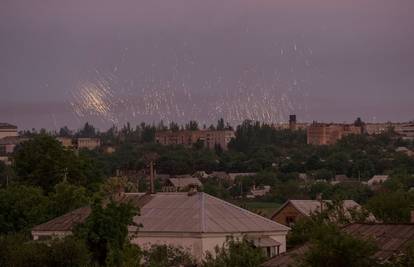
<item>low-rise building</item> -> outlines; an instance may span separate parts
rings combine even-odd
[[[223,245],[228,237],[240,238],[245,236],[264,251],[270,257],[277,255],[286,251],[286,236],[289,228],[251,212],[202,192],[197,192],[192,194],[184,193],[159,193],[153,194],[127,193],[118,201],[129,201],[140,209],[140,215],[134,216],[134,223],[142,227],[130,226],[129,231],[132,244],[136,244],[145,249],[153,245],[169,245],[183,248],[188,250],[192,256],[200,262],[205,256],[207,252],[215,254],[215,247]],[[72,234],[73,229],[76,224],[84,222],[91,212],[90,208],[86,207],[69,213],[33,228],[32,233],[34,241],[54,237],[62,237]]]
[[[156,142],[163,145],[178,145],[191,146],[199,142],[206,148],[211,149],[215,149],[217,146],[224,150],[228,150],[228,144],[235,136],[234,131],[228,130],[219,131],[207,130],[198,130],[194,131],[186,130],[181,130],[179,131],[160,131],[156,132],[155,137]]]
[[[250,191],[246,196],[248,198],[253,199],[258,197],[262,197],[271,192],[271,186],[266,185],[264,186],[257,186],[259,187],[253,186]]]
[[[402,153],[410,157],[413,157],[414,155],[414,151],[411,150],[406,147],[399,147],[394,151],[401,153]]]
[[[327,208],[327,203],[333,203],[329,200],[288,200],[272,215],[271,219],[279,223],[287,226],[291,226],[295,224],[299,219],[308,217],[315,213],[320,212]],[[361,206],[353,200],[344,200],[342,203],[344,209],[347,211],[354,209],[359,209]]]
[[[18,130],[17,126],[7,123],[1,123],[0,121],[0,139],[2,139],[6,137],[17,137],[18,135]]]
[[[100,139],[98,138],[78,138],[76,142],[78,150],[79,149],[84,149],[93,150],[100,147],[101,143]]]
[[[372,223],[368,224],[354,223],[341,228],[344,232],[356,238],[373,242],[378,249],[372,257],[381,263],[385,263],[389,260],[396,256],[401,256],[405,254],[408,247],[414,240],[414,224],[384,224]],[[307,243],[275,257],[267,261],[260,266],[264,267],[285,267],[296,266],[298,258],[302,256],[309,251],[310,245]]]
[[[389,175],[376,175],[367,181],[367,185],[371,187],[373,187],[381,185],[381,184],[389,179]]]

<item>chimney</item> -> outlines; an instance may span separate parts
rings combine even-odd
[[[154,171],[154,162],[152,161],[150,161],[150,193],[153,194],[155,193],[154,181],[155,177],[153,176],[155,176]]]
[[[320,211],[322,214],[323,210],[323,202],[322,193],[319,193],[316,198],[319,202],[320,204]]]
[[[197,186],[193,185],[192,186],[191,185],[187,194],[188,196],[192,196],[196,194],[197,192]]]
[[[296,124],[297,122],[296,115],[289,115],[289,126],[290,130],[296,130]]]

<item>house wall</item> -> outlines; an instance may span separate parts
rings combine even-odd
[[[32,231],[31,235],[32,233],[33,240],[38,240],[43,238],[41,237],[48,238],[64,238],[64,237],[72,234],[72,232],[70,231]]]
[[[288,203],[284,208],[275,215],[272,218],[272,220],[278,223],[288,226],[290,226],[287,220],[288,217],[293,218],[294,218],[294,221],[296,221],[301,218],[306,217],[298,211],[291,203]]]
[[[145,249],[150,247],[155,244],[162,245],[171,245],[177,247],[181,247],[188,250],[197,261],[202,261],[208,251],[214,256],[215,254],[215,247],[217,246],[221,247],[226,241],[227,237],[232,234],[226,234],[227,233],[217,234],[158,234],[154,233],[150,234],[141,232],[131,240],[131,244],[135,244]],[[286,238],[287,232],[281,232],[277,233],[245,233],[249,235],[267,236],[282,244],[278,252],[282,253],[286,251]],[[234,238],[240,238],[245,234],[233,234]]]

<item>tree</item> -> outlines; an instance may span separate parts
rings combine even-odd
[[[179,125],[176,123],[172,121],[169,125],[169,130],[171,131],[175,131],[173,132],[179,131]]]
[[[320,224],[314,231],[309,244],[309,249],[298,261],[300,267],[329,267],[333,266],[340,267],[368,267],[375,266],[376,263],[372,256],[374,255],[378,248],[369,240],[360,240],[340,230],[336,225],[330,224]]]
[[[70,137],[72,136],[72,132],[67,126],[63,126],[65,127],[60,128],[59,132],[59,136],[64,137]]]
[[[410,222],[410,212],[414,203],[414,194],[410,192],[404,192],[400,190],[398,191],[390,192],[386,192],[380,193],[376,195],[369,199],[366,206],[368,210],[372,212],[375,217],[385,223],[406,223]]]
[[[137,213],[137,211],[130,203],[118,203],[112,200],[104,208],[102,201],[97,199],[93,205],[91,214],[86,220],[84,224],[78,226],[75,230],[75,235],[85,241],[88,248],[91,253],[93,262],[102,266],[122,266],[122,264],[125,260],[124,254],[124,250],[129,242],[128,237],[128,226],[134,225],[133,218]]]
[[[68,212],[86,205],[89,201],[85,187],[80,187],[72,185],[67,182],[61,182],[55,186],[55,191],[49,194],[49,205],[48,212],[52,218],[60,216]]]
[[[48,191],[52,190],[54,185],[63,180],[63,178],[67,169],[68,156],[70,152],[65,150],[59,142],[52,137],[47,135],[39,135],[30,140],[23,143],[15,155],[14,168],[19,178],[24,182],[32,185],[39,186]]]
[[[220,118],[217,123],[216,129],[219,131],[225,130],[225,126],[226,128],[224,121],[224,119],[222,118]]]
[[[240,239],[229,238],[223,246],[215,248],[215,257],[211,253],[207,253],[206,257],[203,263],[203,267],[237,267],[241,266],[248,267],[257,267],[263,262],[265,258],[262,251],[259,249],[254,247],[252,243],[245,238]]]
[[[148,250],[144,251],[144,262],[145,262],[144,266],[151,267],[161,267],[168,266],[172,267],[185,266],[195,266],[195,261],[191,255],[190,252],[180,247],[176,247],[169,245],[152,245]]]
[[[186,130],[195,131],[199,129],[198,126],[198,122],[193,120],[192,120],[190,121],[189,122],[189,123],[185,125],[185,128]]]
[[[48,219],[48,199],[43,194],[42,190],[38,188],[21,185],[14,185],[4,189],[0,189],[0,232],[1,234],[18,232],[24,230],[28,230],[33,226],[42,222]]]
[[[93,125],[92,125],[87,122],[86,122],[83,128],[78,131],[77,136],[77,137],[86,138],[93,138],[97,136],[97,132]]]
[[[23,235],[9,235],[0,237],[0,266],[5,266],[24,267],[28,266],[39,267],[67,267],[81,267],[88,266],[90,258],[88,251],[83,241],[70,236],[63,239],[55,239],[48,243],[31,242]]]
[[[13,167],[20,181],[27,184],[41,187],[47,192],[52,191],[55,185],[61,182],[65,179],[69,182],[80,186],[80,185],[91,188],[94,184],[99,183],[103,176],[102,167],[98,165],[96,161],[81,151],[78,156],[72,151],[64,149],[62,145],[52,137],[48,135],[39,135],[24,143],[17,150]]]

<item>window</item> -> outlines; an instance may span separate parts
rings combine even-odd
[[[286,219],[286,225],[291,226],[293,226],[295,223],[295,217],[291,216],[287,216]]]

